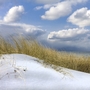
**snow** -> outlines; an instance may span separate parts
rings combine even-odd
[[[62,68],[61,72],[59,72],[49,67],[45,67],[44,65],[39,62],[38,63],[38,59],[27,55],[21,54],[7,54],[9,55],[5,55],[1,56],[0,61],[0,90],[90,90],[90,74],[88,73],[81,72],[77,71],[64,68]]]

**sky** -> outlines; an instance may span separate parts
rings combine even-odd
[[[6,38],[7,38],[10,36],[16,36],[14,37],[20,36],[22,35],[27,37],[29,36],[37,40],[45,46],[61,51],[80,52],[90,52],[90,0],[0,0],[0,34]]]

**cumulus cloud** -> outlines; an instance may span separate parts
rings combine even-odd
[[[5,22],[13,22],[18,21],[24,12],[24,7],[20,5],[19,6],[15,6],[10,9],[5,16],[3,20]]]
[[[34,38],[38,37],[44,34],[45,32],[46,31],[42,29],[37,26],[27,24],[21,23],[10,23],[0,22],[0,35],[7,37],[10,36],[17,35],[21,35],[21,34],[25,36],[30,36]]]
[[[72,9],[69,3],[63,2],[62,3],[58,3],[56,7],[52,7],[47,11],[44,13],[46,14],[41,16],[42,19],[53,20],[60,18],[60,17],[68,15],[72,10]],[[66,7],[67,7],[67,8],[66,9]]]
[[[46,11],[44,15],[41,16],[42,19],[50,20],[54,20],[64,16],[69,15],[72,11],[72,7],[73,5],[77,5],[78,3],[82,3],[88,1],[86,0],[64,0],[64,1],[57,3],[56,6],[54,6],[50,7],[50,9]]]
[[[63,30],[57,31],[59,32],[53,31],[55,32],[50,32],[49,36],[48,34],[48,39],[55,40],[55,39],[69,41],[78,40],[82,40],[80,39],[90,36],[90,31],[86,29],[74,28],[73,29]]]
[[[80,9],[79,9],[74,12],[68,19],[68,22],[72,22],[70,23],[80,26],[78,27],[82,27],[89,26],[90,24],[90,9],[89,11],[87,7],[85,7]]]

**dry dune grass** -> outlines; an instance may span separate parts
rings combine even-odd
[[[34,40],[25,39],[24,37],[20,38],[13,38],[9,39],[12,40],[13,44],[12,44],[8,41],[7,41],[2,37],[0,37],[0,54],[8,54],[17,53],[30,55],[40,59],[44,60],[44,63],[52,65],[61,66],[63,67],[72,69],[81,71],[89,73],[90,71],[90,57],[80,56],[70,53],[63,52],[59,52],[49,48],[43,46],[39,43]]]

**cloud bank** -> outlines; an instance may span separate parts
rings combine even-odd
[[[18,36],[22,35],[26,36],[30,36],[31,37],[36,38],[44,34],[45,32],[46,31],[42,29],[33,25],[26,24],[22,23],[8,23],[10,24],[6,23],[0,23],[0,34],[5,37],[12,36],[16,36],[14,35]]]
[[[68,51],[73,52],[71,51],[76,52],[90,52],[90,50],[87,48],[90,48],[90,30],[89,29],[81,28],[71,28],[73,29],[62,30],[50,32],[50,34],[48,34],[47,39],[48,46],[49,46],[57,50],[64,51]]]
[[[88,33],[90,36],[90,31],[86,29],[74,28],[73,29],[63,30],[57,31],[59,32],[53,31],[55,32],[50,32],[49,36],[48,34],[48,39],[56,39],[69,41],[74,40],[79,40],[87,36],[88,36]]]

